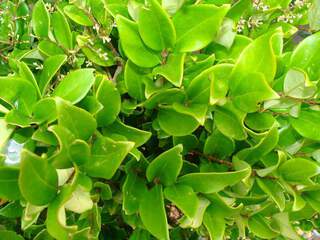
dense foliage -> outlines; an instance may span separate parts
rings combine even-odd
[[[320,195],[320,110],[319,106],[320,48],[320,1],[280,0],[145,0],[1,0],[0,5],[0,160],[0,239],[10,240],[31,239],[37,240],[124,239],[136,240],[153,239],[237,239],[241,238],[262,239],[300,239],[299,233],[319,229]]]

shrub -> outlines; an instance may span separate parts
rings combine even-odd
[[[68,1],[38,0],[3,0],[0,4],[0,147],[1,153],[0,182],[0,239],[56,239],[60,240],[101,239],[236,239],[248,237],[254,239],[301,239],[298,233],[319,228],[320,196],[319,192],[320,154],[320,118],[318,82],[320,75],[320,4],[318,0],[311,3],[304,0],[255,1],[243,0],[161,0],[79,0]]]

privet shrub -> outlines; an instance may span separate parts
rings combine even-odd
[[[256,239],[300,239],[299,233],[319,228],[320,194],[320,118],[318,81],[320,76],[320,33],[315,33],[320,27],[320,2],[280,0],[238,0],[161,0],[72,0],[68,1],[38,0],[3,0],[0,4],[0,113],[0,144],[1,156],[0,179],[0,239],[9,240],[32,239],[38,240],[127,239],[135,240],[158,239]]]

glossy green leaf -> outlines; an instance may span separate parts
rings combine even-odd
[[[182,167],[182,158],[181,153],[183,149],[182,145],[178,145],[166,151],[161,154],[150,163],[147,169],[146,174],[147,178],[149,182],[154,181],[159,181],[163,184],[167,186],[168,185],[172,185],[176,180]]]
[[[20,234],[19,236],[16,232],[7,230],[0,230],[0,238],[4,240],[4,239],[17,240],[24,240],[24,239]]]
[[[39,124],[46,122],[52,122],[56,120],[57,119],[56,102],[54,98],[43,98],[34,105],[33,110],[33,121]]]
[[[43,65],[43,69],[40,75],[39,84],[39,89],[43,96],[45,93],[48,89],[47,89],[50,83],[50,82],[61,67],[66,61],[67,60],[67,56],[65,55],[56,55],[48,57],[46,60],[45,60]]]
[[[55,37],[58,43],[66,49],[69,50],[73,48],[73,43],[72,36],[71,32],[70,27],[66,18],[59,8],[57,11],[52,14],[52,19],[51,17],[52,22],[52,26]]]
[[[93,26],[93,23],[88,15],[81,9],[73,5],[68,5],[63,8],[65,14],[71,19],[75,22],[81,25],[86,26]]]
[[[290,118],[290,122],[293,128],[303,137],[318,141],[320,140],[320,134],[319,127],[318,127],[320,123],[320,116],[318,111],[308,110],[302,110],[300,113],[298,118]]]
[[[121,98],[120,94],[115,86],[112,82],[107,80],[103,80],[98,88],[96,95],[98,101],[102,104],[103,108],[98,112],[96,116],[97,122],[99,126],[106,126],[114,122],[120,111],[121,105]]]
[[[94,72],[94,69],[87,68],[89,69],[81,69],[70,72],[65,76],[60,83],[55,89],[53,93],[54,96],[57,96],[69,101],[73,103],[77,103],[85,97],[94,83],[95,79],[93,72]]]
[[[94,143],[91,150],[92,154],[90,161],[84,166],[85,170],[90,176],[103,178],[106,179],[110,179],[115,173],[126,156],[132,149],[134,146],[134,142],[124,141],[115,141],[109,138],[105,137],[99,137]]]
[[[222,107],[218,107],[215,112],[214,117],[214,121],[219,131],[226,136],[237,140],[241,140],[246,139],[247,135],[243,128],[243,122],[245,115],[244,113],[238,110],[233,106],[229,104]]]
[[[141,69],[135,65],[129,60],[125,65],[124,76],[125,85],[130,96],[140,101],[144,99],[145,99],[144,88],[144,83],[143,78],[147,77]]]
[[[59,98],[57,98],[56,101],[58,120],[59,125],[63,126],[64,127],[74,134],[74,136],[81,139],[86,140],[93,134],[97,126],[96,122],[92,115],[84,110],[75,106],[71,105],[70,103]]]
[[[51,56],[64,54],[64,52],[62,48],[61,48],[55,43],[48,40],[41,40],[38,45],[38,49],[41,53],[42,54],[46,56]]]
[[[317,0],[313,0],[308,13],[308,19],[310,23],[310,29],[316,31],[320,29],[320,2]]]
[[[117,119],[114,123],[104,128],[104,134],[107,135],[117,134],[125,137],[127,140],[135,143],[135,147],[138,147],[144,144],[150,139],[152,133],[138,129],[125,124],[118,120]]]
[[[176,46],[176,51],[187,52],[196,51],[204,47],[209,44],[217,33],[219,29],[222,22],[223,18],[227,12],[229,7],[227,6],[216,7],[215,5],[199,4],[185,7],[174,15],[173,20],[177,35]]]
[[[36,36],[40,38],[43,37],[48,37],[49,33],[50,25],[50,19],[49,14],[43,1],[42,0],[38,0],[34,6],[32,14],[32,22],[33,30]]]
[[[206,140],[204,147],[204,150],[203,150],[205,154],[212,155],[217,157],[223,159],[228,156],[230,156],[233,152],[235,148],[235,144],[233,140],[224,135],[216,129]]]
[[[35,205],[43,205],[47,204],[54,199],[57,193],[58,181],[58,177],[55,168],[50,165],[47,160],[40,157],[32,153],[27,151],[23,151],[21,158],[21,168],[19,178],[19,186],[23,197],[29,202]]]
[[[162,65],[153,69],[153,74],[160,75],[166,78],[169,82],[178,87],[180,87],[182,83],[185,54],[181,53],[171,53],[167,58],[165,64]]]
[[[320,72],[319,68],[317,66],[319,65],[320,61],[320,57],[317,53],[320,48],[320,33],[316,33],[304,39],[293,52],[291,56],[290,62],[290,66],[293,67],[299,68],[305,71],[308,75],[311,81],[317,80],[319,76]]]
[[[132,62],[139,66],[144,67],[153,67],[160,63],[160,56],[156,53],[145,46],[140,37],[137,24],[126,18],[118,15],[116,19],[121,41],[121,45],[125,53]]]
[[[199,124],[197,120],[191,116],[186,114],[180,113],[171,108],[164,108],[159,110],[158,117],[159,123],[161,128],[166,132],[172,135],[173,136],[183,136],[188,135],[195,131]]]
[[[310,178],[319,174],[320,172],[320,166],[315,162],[314,161],[302,158],[295,158],[288,160],[285,162],[279,167],[279,171],[284,180],[291,182],[304,183],[308,184],[311,181]]]
[[[175,45],[176,36],[175,29],[171,20],[169,16],[161,6],[157,0],[151,0],[147,3],[149,3],[149,7],[142,7],[139,13],[138,24],[139,32],[142,39],[147,46],[155,50],[160,51],[164,49],[171,48]]]
[[[178,183],[184,184],[192,187],[195,192],[208,193],[213,193],[218,192],[222,190],[227,186],[231,186],[250,176],[251,170],[249,166],[243,162],[244,169],[232,172],[219,172],[197,173],[190,173],[183,176],[178,179]]]
[[[69,150],[70,156],[73,162],[80,166],[88,162],[90,158],[90,148],[88,144],[85,141],[81,140],[75,140],[71,145]]]
[[[163,196],[162,189],[161,185],[156,185],[150,190],[146,192],[141,200],[140,206],[139,208],[139,212],[142,222],[148,231],[154,236],[159,239],[168,240],[169,238],[169,234],[168,227],[164,205],[164,201]]]

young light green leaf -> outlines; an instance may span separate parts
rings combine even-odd
[[[182,158],[181,153],[183,149],[182,145],[178,145],[174,147],[161,154],[151,162],[148,166],[146,173],[147,178],[149,182],[150,182],[156,179],[166,186],[171,185],[175,182],[179,174],[182,167]]]
[[[72,105],[70,103],[59,98],[57,98],[56,101],[58,120],[59,125],[63,126],[64,127],[74,134],[75,137],[81,139],[86,140],[92,135],[95,130],[97,125],[95,120],[91,114],[82,109]]]
[[[116,18],[116,20],[120,36],[121,45],[125,53],[132,62],[139,66],[144,67],[153,67],[160,63],[160,56],[156,53],[145,46],[140,37],[138,29],[138,25],[130,20],[122,16],[118,15]]]
[[[57,193],[58,189],[58,177],[55,168],[48,163],[47,159],[44,159],[26,150],[21,153],[21,167],[19,178],[19,187],[21,191],[23,197],[29,202],[34,205],[45,205],[52,201],[55,197]]]
[[[170,15],[174,15],[182,6],[184,4],[185,0],[162,0],[162,6]]]
[[[36,36],[40,38],[43,37],[48,37],[49,33],[50,25],[50,19],[49,14],[43,1],[42,0],[38,0],[34,6],[32,14],[32,22],[33,30]]]
[[[53,95],[56,96],[60,97],[73,103],[73,104],[77,103],[85,97],[94,83],[95,79],[95,77],[93,73],[95,69],[91,69],[89,68],[87,69],[80,69],[73,71],[69,72],[65,78],[63,78],[59,85],[54,89]]]
[[[173,20],[177,35],[176,45],[175,50],[182,52],[190,52],[199,50],[209,44],[217,33],[219,29],[223,19],[229,8],[228,6],[224,5],[220,7],[216,7],[215,5],[207,4],[199,4],[197,5],[192,5],[184,7],[181,11],[174,15]]]
[[[98,88],[96,95],[97,99],[103,106],[103,108],[97,113],[96,117],[98,125],[99,126],[106,126],[110,124],[115,121],[120,111],[121,105],[121,98],[120,94],[118,90],[112,82],[107,80],[102,80]]]
[[[139,13],[138,24],[139,32],[142,39],[147,46],[155,50],[159,51],[173,47],[175,43],[176,37],[175,29],[171,20],[168,15],[158,2],[157,0],[151,0],[147,2],[149,3],[149,7],[142,7]]]
[[[169,234],[167,221],[162,190],[162,185],[156,185],[150,190],[146,192],[141,200],[139,208],[139,212],[142,222],[148,231],[154,236],[159,239],[169,240]]]
[[[317,89],[309,80],[307,75],[304,71],[297,69],[290,69],[286,75],[284,82],[284,86],[283,88],[286,95],[294,98],[298,98],[303,99],[312,97],[315,93]]]

